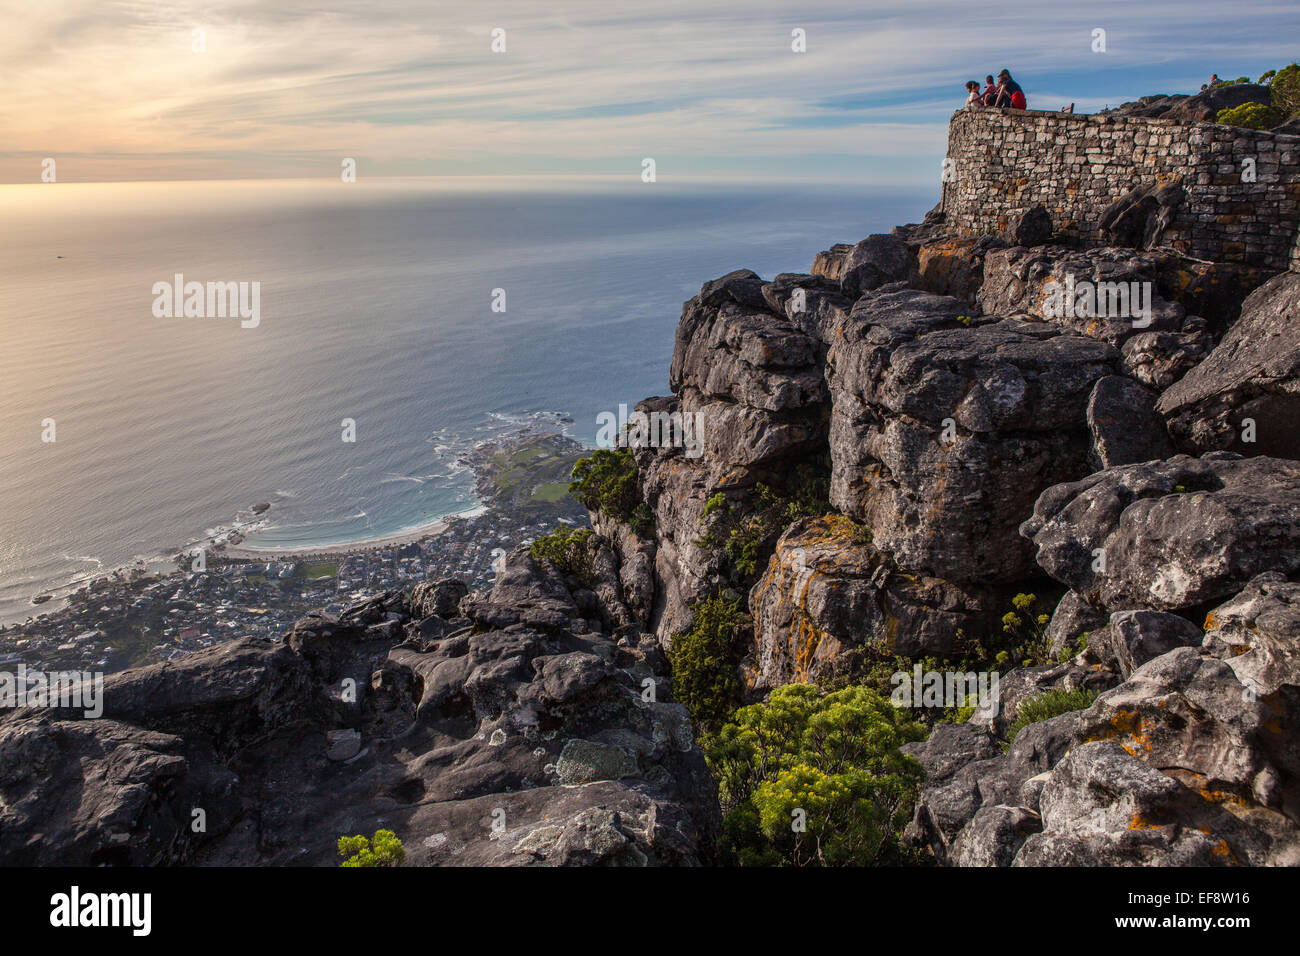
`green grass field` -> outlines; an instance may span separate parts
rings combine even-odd
[[[532,499],[543,503],[552,504],[562,501],[568,493],[568,482],[553,482],[542,485],[535,489],[532,495]]]

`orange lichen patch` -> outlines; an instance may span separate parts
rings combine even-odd
[[[1239,656],[1253,649],[1253,645],[1238,645],[1233,648],[1234,656]]]
[[[1146,820],[1139,814],[1134,814],[1131,819],[1127,827],[1128,830],[1156,830],[1160,828],[1160,825]]]
[[[1220,839],[1216,845],[1211,849],[1211,853],[1216,856],[1228,858],[1233,865],[1240,866],[1240,861],[1225,840]]]
[[[804,615],[799,625],[799,640],[794,657],[794,682],[799,683],[806,682],[811,669],[812,661],[823,636],[821,631],[812,622],[808,617]]]
[[[1203,627],[1203,630],[1208,631],[1218,628],[1218,621],[1213,611],[1206,614],[1206,616]]]
[[[1209,802],[1216,804],[1226,804],[1238,807],[1245,807],[1246,803],[1239,795],[1230,791],[1215,790],[1207,788],[1203,788],[1198,791],[1202,797]]]
[[[1100,740],[1116,740],[1131,756],[1140,757],[1139,749],[1145,753],[1150,753],[1154,747],[1148,735],[1155,723],[1134,711],[1119,709],[1110,719],[1108,728],[1102,733],[1089,737],[1086,742],[1092,742]]]

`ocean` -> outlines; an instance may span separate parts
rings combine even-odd
[[[392,535],[477,506],[471,475],[457,459],[474,445],[530,423],[556,427],[585,444],[594,441],[598,414],[668,390],[667,373],[680,306],[707,280],[741,267],[763,275],[807,271],[816,251],[920,218],[936,196],[851,186],[490,180],[462,179],[0,185],[0,623],[26,619],[35,594],[61,594],[108,570],[142,560],[156,563],[188,544],[253,521],[253,504],[271,504],[246,543],[268,548],[299,548]],[[179,273],[185,283],[258,283],[257,324],[239,314],[160,318],[158,283],[172,287]]]

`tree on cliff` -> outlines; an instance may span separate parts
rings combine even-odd
[[[1216,117],[1216,121],[1221,124],[1260,130],[1270,130],[1300,116],[1300,63],[1293,63],[1280,70],[1271,70],[1260,76],[1259,83],[1269,88],[1270,103],[1252,102],[1221,110]],[[1230,81],[1228,85],[1249,81],[1244,77],[1237,81]]]

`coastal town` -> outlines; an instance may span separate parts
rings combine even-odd
[[[529,432],[486,445],[468,457],[484,507],[479,514],[445,519],[445,528],[417,540],[387,542],[351,551],[328,551],[261,558],[243,548],[215,548],[196,570],[189,554],[177,554],[178,571],[156,575],[137,568],[120,569],[89,583],[58,608],[0,629],[0,667],[26,666],[35,670],[92,670],[108,674],[131,667],[171,660],[237,637],[252,636],[278,637],[309,611],[335,613],[386,589],[407,589],[425,579],[459,578],[473,591],[491,587],[497,565],[507,552],[563,524],[586,525],[586,511],[567,494],[567,477],[584,449],[565,436]]]

